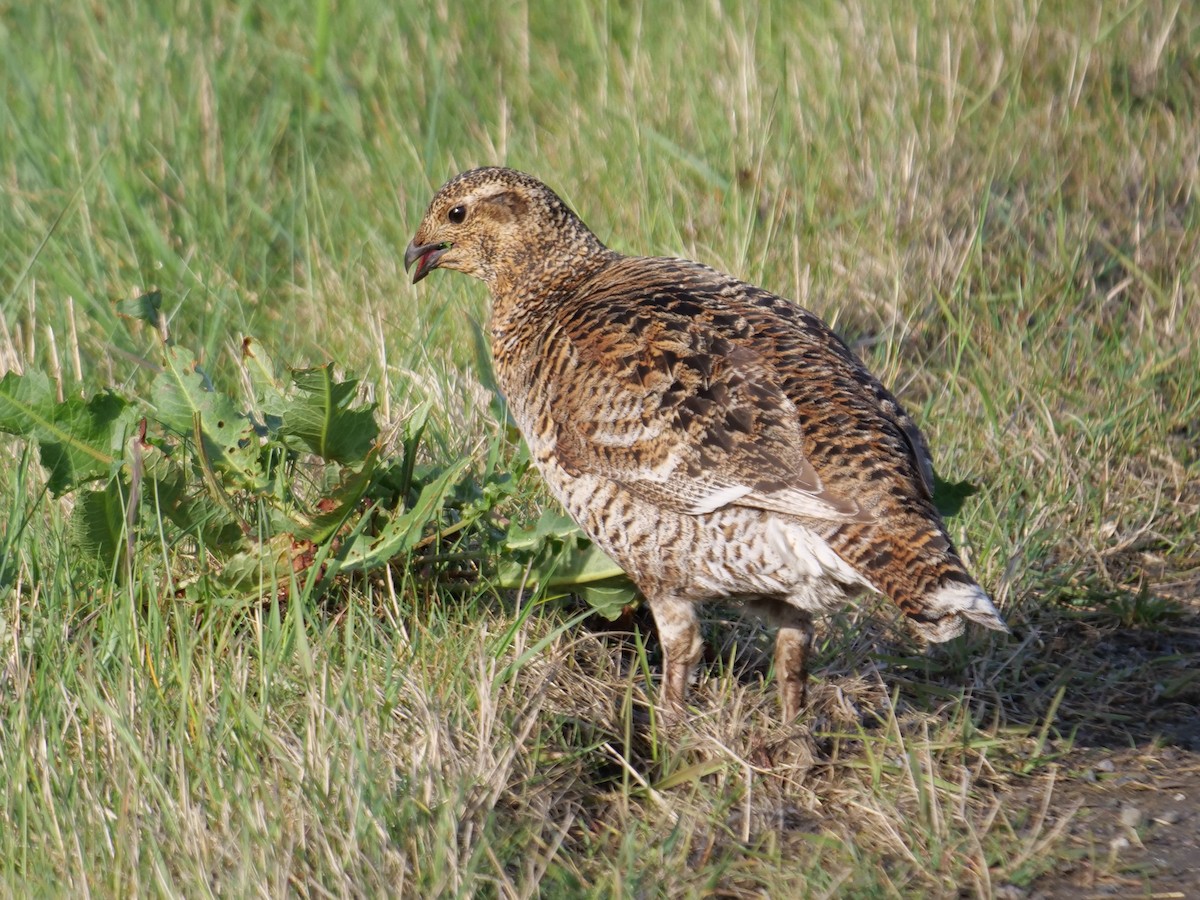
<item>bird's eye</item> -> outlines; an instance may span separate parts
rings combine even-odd
[[[460,224],[465,220],[466,214],[466,207],[462,205],[457,205],[449,210],[447,215],[450,222],[454,224]]]

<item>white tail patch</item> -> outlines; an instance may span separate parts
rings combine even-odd
[[[1008,627],[988,596],[977,584],[950,583],[944,586],[927,597],[926,601],[929,611],[934,614],[940,613],[944,616],[936,622],[911,622],[931,642],[944,642],[963,634],[966,619],[994,630],[1009,632]]]

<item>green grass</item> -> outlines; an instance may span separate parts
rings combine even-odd
[[[516,458],[474,349],[487,301],[479,284],[444,274],[411,288],[401,256],[434,188],[463,167],[501,162],[532,172],[559,190],[605,241],[621,251],[694,257],[799,300],[834,323],[919,417],[943,476],[980,486],[950,528],[1017,631],[1010,641],[977,634],[927,657],[882,605],[836,615],[824,630],[809,719],[779,727],[763,630],[714,610],[694,721],[665,732],[647,713],[647,676],[657,674],[656,642],[569,624],[577,608],[439,578],[404,562],[288,603],[196,602],[176,595],[195,548],[165,545],[137,556],[129,579],[99,578],[71,546],[71,499],[54,499],[25,444],[5,438],[0,477],[0,893],[532,896],[800,896],[987,895],[1006,884],[1118,886],[1126,895],[1169,884],[1071,830],[1087,803],[1086,759],[1127,748],[1200,750],[1195,724],[1200,502],[1200,14],[1187,3],[962,2],[564,3],[69,3],[0,5],[0,370],[50,372],[68,396],[147,384],[143,342],[117,316],[112,301],[160,288],[175,333],[228,386],[244,334],[292,365],[336,364],[373,382],[385,427],[429,399],[428,462]],[[550,503],[530,476],[512,517]]]

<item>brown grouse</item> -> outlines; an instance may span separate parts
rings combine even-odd
[[[1002,632],[1007,625],[958,557],[932,501],[932,467],[926,442],[900,404],[820,318],[784,299],[698,263],[679,259],[627,257],[606,248],[550,188],[530,176],[506,168],[479,168],[460,174],[437,191],[404,257],[416,283],[437,267],[457,270],[485,281],[492,295],[491,341],[498,381],[544,479],[582,529],[632,577],[649,603],[665,654],[662,700],[669,710],[681,709],[689,676],[702,651],[695,606],[708,601],[727,600],[756,609],[778,625],[775,659],[784,717],[793,718],[803,705],[814,615],[836,608],[866,588],[888,595],[928,640],[941,642],[962,634],[965,618]]]

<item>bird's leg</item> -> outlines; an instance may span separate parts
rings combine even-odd
[[[781,603],[776,610],[776,617],[779,623],[774,660],[784,722],[790,722],[798,715],[805,702],[807,679],[807,661],[813,638],[813,620],[809,613]]]
[[[674,597],[659,596],[649,601],[664,654],[664,673],[661,692],[661,704],[668,715],[676,715],[683,712],[684,702],[690,675],[702,652],[702,641],[694,605],[689,601]]]

